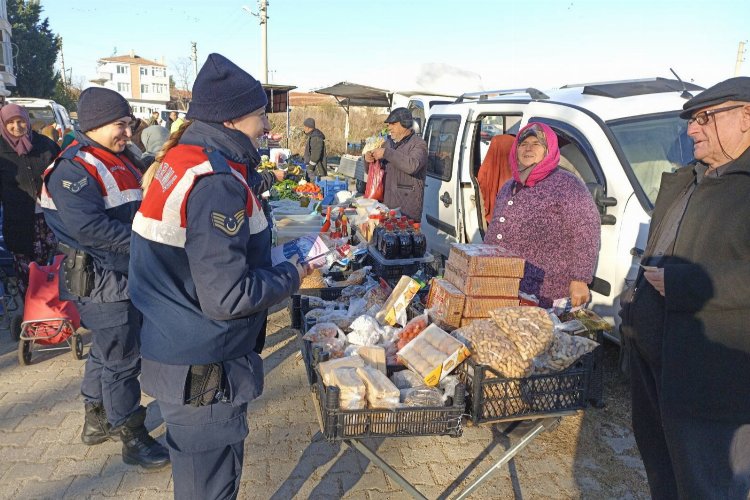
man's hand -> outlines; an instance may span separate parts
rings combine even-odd
[[[375,160],[372,154],[372,151],[369,151],[365,153],[364,158],[367,163],[371,163],[375,161]]]
[[[374,159],[375,160],[379,160],[383,159],[385,149],[383,148],[378,148],[376,149],[375,149],[371,152]]]
[[[653,270],[647,270],[644,272],[644,276],[651,285],[663,296],[665,296],[664,269],[665,268],[657,268]]]
[[[272,171],[277,181],[280,182],[280,181],[284,180],[285,176],[286,173],[282,170],[278,169],[276,169]]]
[[[590,293],[588,287],[586,283],[579,281],[571,281],[569,288],[571,303],[572,307],[577,307],[582,305],[589,301]]]

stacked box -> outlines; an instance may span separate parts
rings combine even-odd
[[[445,279],[436,278],[432,280],[427,303],[427,307],[431,310],[434,322],[443,329],[452,330],[459,327],[463,312],[465,301],[465,295],[457,288]]]
[[[444,278],[464,294],[464,305],[458,326],[464,326],[472,319],[489,317],[489,311],[501,307],[519,306],[519,289],[521,278],[523,277],[525,261],[505,248],[496,245],[474,244],[457,244],[452,246],[446,266]]]

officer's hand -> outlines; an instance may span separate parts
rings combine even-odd
[[[664,269],[665,268],[657,268],[654,270],[646,270],[643,275],[652,286],[663,296],[665,296]]]
[[[299,276],[300,282],[307,276],[312,272],[313,268],[307,263],[301,263],[299,260],[299,256],[295,254],[287,261],[294,265],[297,270]]]
[[[586,283],[579,281],[571,281],[569,288],[571,303],[572,307],[577,307],[582,305],[589,301],[590,292],[588,287]]]
[[[372,155],[374,159],[375,160],[379,160],[383,159],[385,149],[383,148],[377,148],[372,151]]]
[[[281,181],[284,180],[285,176],[285,172],[284,171],[279,169],[276,169],[272,171],[277,181]]]

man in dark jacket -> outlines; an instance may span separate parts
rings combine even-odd
[[[383,164],[386,170],[383,203],[390,208],[400,208],[402,214],[416,221],[421,221],[424,197],[424,188],[428,155],[426,142],[413,130],[414,122],[411,112],[404,107],[394,109],[385,120],[387,124],[389,136],[386,140],[384,147],[373,150],[365,155],[365,160],[369,163],[376,160],[383,160]]]
[[[308,173],[308,177],[322,177],[327,175],[327,167],[325,141],[325,136],[321,131],[317,129],[313,118],[306,118],[303,123],[304,131],[307,137],[304,156],[304,160]]]
[[[738,77],[717,84],[685,103],[681,117],[688,119],[688,135],[693,139],[696,164],[663,175],[660,191],[655,204],[644,262],[646,266],[637,279],[629,301],[623,301],[623,331],[631,349],[632,415],[635,438],[644,461],[653,498],[747,499],[750,492],[750,283],[750,203],[750,77]]]

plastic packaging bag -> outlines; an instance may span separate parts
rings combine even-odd
[[[312,348],[315,349],[316,347],[329,354],[329,358],[339,358],[344,357],[344,354],[347,340],[338,338],[324,338],[320,340],[312,343]]]
[[[409,389],[417,387],[425,387],[423,380],[415,373],[409,370],[401,370],[393,373],[393,374],[390,378],[396,387],[400,389]]]
[[[460,382],[459,378],[454,375],[449,375],[439,382],[439,386],[443,393],[443,398],[444,404],[449,398],[453,398],[455,395],[456,388]]]
[[[319,363],[318,366],[318,370],[321,376],[323,383],[328,386],[332,385],[331,375],[334,370],[340,368],[359,368],[365,366],[364,360],[357,356],[348,356],[340,358],[333,359]]]
[[[358,375],[356,368],[338,368],[333,370],[330,378],[331,384],[339,389],[339,405],[342,410],[355,410],[364,409],[366,405],[366,387],[364,383]]]
[[[328,322],[321,322],[314,325],[306,332],[302,339],[314,342],[318,342],[330,338],[344,338],[344,332],[340,330],[336,324]]]
[[[400,400],[400,391],[385,375],[376,369],[371,367],[366,366],[357,369],[357,373],[364,382],[367,388],[367,399],[368,403],[371,408],[395,408],[399,406]]]
[[[406,389],[404,392],[402,402],[406,407],[438,407],[444,405],[443,394],[439,389],[428,387],[415,387],[417,388]]]
[[[377,321],[373,317],[365,315],[361,315],[352,322],[350,327],[352,331],[347,336],[348,343],[364,346],[373,346],[377,344],[381,341],[382,337],[381,329]]]
[[[571,335],[561,331],[554,331],[554,339],[548,351],[534,358],[533,363],[533,372],[539,374],[552,373],[566,369],[574,363],[582,356],[592,351],[599,345],[596,341],[583,337]]]
[[[423,314],[415,317],[408,321],[406,325],[399,331],[399,339],[397,345],[397,349],[401,349],[404,347],[421,333],[429,324],[429,320],[427,312]]]
[[[366,198],[374,199],[383,202],[384,192],[385,176],[386,172],[379,160],[377,160],[368,164],[368,177],[364,194]]]

